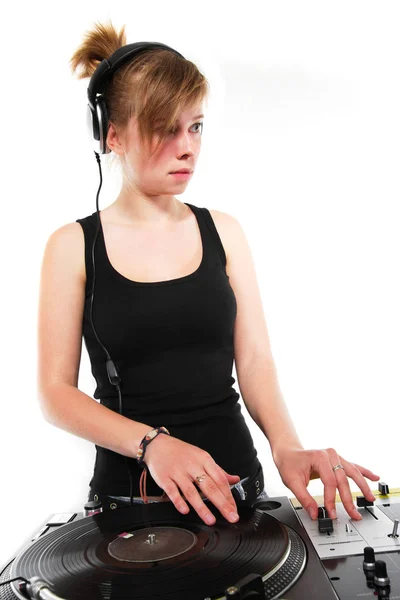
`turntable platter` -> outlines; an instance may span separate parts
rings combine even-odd
[[[289,589],[299,577],[305,565],[306,553],[303,542],[299,535],[286,525],[261,510],[239,507],[239,522],[232,524],[227,522],[213,506],[209,507],[217,518],[215,526],[206,526],[194,511],[182,516],[173,505],[162,503],[129,507],[93,515],[65,525],[37,541],[18,555],[11,565],[9,578],[21,576],[29,580],[35,576],[47,582],[50,590],[59,597],[69,600],[133,600],[197,600],[226,598],[225,590],[251,573],[262,575],[267,598],[272,599]],[[15,597],[25,598],[18,589],[18,581],[10,585]]]

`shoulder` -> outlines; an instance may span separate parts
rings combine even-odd
[[[223,244],[228,262],[231,258],[234,246],[238,244],[240,240],[244,238],[244,232],[238,220],[232,215],[228,213],[214,209],[208,209],[212,217],[217,230]]]
[[[73,250],[81,248],[84,241],[84,236],[82,226],[77,222],[70,222],[60,227],[51,233],[47,241],[47,245],[62,249],[61,248]]]
[[[70,272],[73,271],[84,280],[86,279],[85,258],[85,245],[84,232],[80,223],[76,222],[70,222],[60,227],[51,233],[45,245],[44,256],[45,260],[52,261],[67,267]]]

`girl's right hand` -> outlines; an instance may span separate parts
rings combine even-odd
[[[189,508],[185,500],[191,504],[205,524],[211,525],[215,523],[215,517],[207,507],[200,496],[198,488],[218,509],[225,518],[232,523],[238,521],[237,507],[229,486],[238,483],[241,478],[237,475],[231,475],[225,472],[213,459],[209,453],[198,447],[168,435],[160,434],[146,447],[145,462],[153,479],[160,488],[164,490],[179,512],[185,514],[189,512]],[[206,475],[201,482],[197,484],[196,477]]]

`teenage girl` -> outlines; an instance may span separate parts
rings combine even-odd
[[[364,477],[376,482],[380,476],[341,457],[335,449],[307,450],[302,446],[289,415],[279,387],[251,253],[240,222],[230,214],[178,201],[194,175],[200,150],[208,83],[196,65],[171,49],[158,47],[142,52],[120,66],[104,84],[101,98],[108,117],[104,153],[113,152],[124,178],[118,197],[107,208],[62,226],[50,235],[44,253],[41,276],[38,330],[38,377],[39,395],[44,416],[51,423],[95,443],[97,453],[88,499],[100,499],[107,510],[127,503],[171,501],[182,514],[192,507],[207,524],[216,521],[205,500],[213,504],[230,523],[238,520],[237,505],[266,499],[261,465],[238,402],[239,394],[233,387],[232,367],[234,359],[240,392],[251,417],[265,434],[282,480],[315,520],[319,507],[306,489],[311,478],[320,477],[324,485],[324,503],[330,516],[335,519],[335,494],[338,489],[345,508],[352,519],[361,519],[353,503],[347,477],[352,478],[367,499],[375,499]],[[81,70],[78,78],[91,77],[101,63],[126,45],[124,27],[118,34],[112,25],[96,24],[70,59],[73,71]],[[97,386],[92,398],[77,388],[83,336]],[[117,372],[111,380],[106,367],[111,361]]]

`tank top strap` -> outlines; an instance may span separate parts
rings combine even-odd
[[[97,224],[97,212],[84,218],[77,219],[76,222],[79,222],[82,227],[84,233],[85,247],[85,257],[86,279],[86,294],[90,294],[92,285],[93,277],[92,248],[94,239],[96,234]],[[98,238],[96,246],[100,243]],[[97,247],[95,251],[99,251]],[[98,264],[96,260],[96,268]]]
[[[226,256],[224,248],[210,211],[205,207],[198,207],[191,204],[185,203],[190,206],[196,215],[202,235],[203,241],[205,251],[209,254],[217,253],[224,269],[226,266]]]

